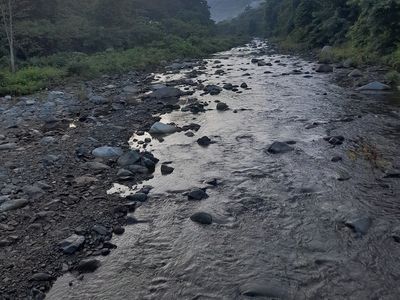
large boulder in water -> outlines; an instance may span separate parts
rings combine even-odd
[[[213,220],[212,216],[209,214],[205,212],[198,212],[194,214],[189,218],[194,222],[199,223],[199,224],[208,225],[212,224]]]
[[[391,89],[388,85],[376,81],[368,84],[360,87],[361,88],[357,88],[357,91],[387,91]]]
[[[176,126],[167,124],[161,122],[157,122],[153,124],[149,131],[150,134],[171,134],[176,132],[177,130]]]

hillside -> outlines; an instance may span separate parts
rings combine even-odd
[[[231,19],[237,16],[245,10],[247,6],[256,7],[263,1],[259,0],[207,0],[210,7],[211,15],[212,19],[218,22]]]

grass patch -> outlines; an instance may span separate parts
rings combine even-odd
[[[65,79],[91,79],[99,76],[103,74],[112,74],[126,72],[135,69],[142,69],[141,70],[159,65],[163,61],[170,61],[179,58],[200,58],[212,53],[228,49],[242,42],[228,38],[224,39],[218,38],[200,38],[192,37],[185,40],[174,36],[170,36],[163,41],[155,42],[145,47],[136,47],[131,49],[118,51],[107,51],[90,55],[79,53],[62,53],[47,57],[33,58],[20,65],[20,70],[13,74],[8,71],[4,71],[0,72],[0,95],[20,95],[29,94],[45,88],[57,83],[61,83]]]

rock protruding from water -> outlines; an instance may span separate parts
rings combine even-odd
[[[286,299],[288,298],[288,294],[287,287],[282,286],[277,283],[275,284],[272,282],[268,282],[260,283],[254,282],[256,283],[250,283],[245,285],[240,288],[242,296],[243,295],[249,297],[265,297],[275,299]]]
[[[216,109],[219,111],[225,111],[229,109],[229,107],[226,103],[222,102],[218,102],[220,103],[217,103]]]
[[[289,152],[294,150],[294,148],[290,146],[286,143],[280,142],[275,142],[267,149],[267,153],[268,152],[272,154],[281,154]]]
[[[91,273],[98,269],[101,265],[101,263],[99,260],[95,259],[85,259],[81,261],[76,268],[76,270],[80,273]]]
[[[391,90],[391,87],[385,84],[376,81],[374,82],[369,83],[366,85],[362,86],[358,88],[357,87],[357,91],[387,91]]]
[[[203,90],[204,90],[204,92],[209,94],[212,95],[217,95],[221,93],[222,92],[222,88],[216,85],[209,85],[205,86]]]
[[[210,138],[206,136],[204,136],[200,138],[197,141],[197,143],[201,146],[205,147],[209,146],[212,142]]]
[[[342,145],[345,139],[343,136],[328,136],[323,139],[332,145],[337,146]]]
[[[208,198],[208,194],[202,189],[197,188],[189,192],[188,197],[189,200],[195,200],[199,201]]]
[[[121,156],[120,156],[118,160],[118,164],[122,167],[133,165],[138,161],[140,160],[140,156],[138,152],[133,150],[132,150],[125,153]]]
[[[155,122],[151,127],[149,131],[150,134],[171,134],[176,132],[177,130],[176,126],[159,122]]]
[[[199,223],[199,224],[208,225],[212,224],[213,220],[212,215],[208,214],[210,213],[202,212],[198,212],[194,214],[189,218],[194,222]]]
[[[161,174],[164,175],[168,175],[173,173],[174,169],[174,168],[169,166],[165,164],[161,165]]]
[[[368,231],[372,224],[372,219],[369,217],[359,217],[361,218],[356,218],[349,220],[345,222],[345,225],[353,230],[353,232],[357,234],[357,236],[362,236],[366,234],[367,234]]]

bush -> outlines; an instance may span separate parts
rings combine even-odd
[[[4,79],[0,84],[0,94],[3,95],[7,94],[20,95],[32,93],[36,91],[44,88],[60,81],[67,74],[62,70],[50,67],[30,67],[17,71],[16,73],[6,72],[3,73]]]
[[[400,85],[400,73],[396,71],[389,71],[385,76],[386,80],[391,84],[396,86],[399,85]]]

